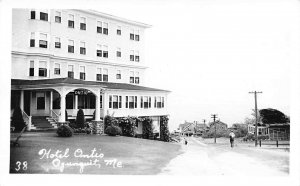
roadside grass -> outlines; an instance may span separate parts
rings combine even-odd
[[[56,158],[45,158],[41,159],[42,156],[38,154],[41,149],[51,150],[51,153],[55,153],[58,149],[64,154],[65,150],[69,147],[69,158],[61,158],[60,161],[66,163],[70,162],[75,163],[87,163],[96,159],[98,159],[102,167],[92,166],[85,166],[82,173],[85,174],[100,174],[123,175],[149,175],[158,174],[165,165],[172,159],[183,152],[180,144],[170,143],[144,139],[119,136],[115,137],[95,135],[86,135],[82,134],[67,138],[57,137],[56,132],[45,132],[41,133],[37,132],[26,132],[20,140],[20,147],[11,147],[10,154],[10,173],[26,173],[49,174],[63,173],[66,174],[76,174],[80,173],[80,166],[65,166],[62,172],[53,166],[52,161]],[[101,158],[89,158],[75,157],[74,152],[78,149],[82,149],[84,154],[90,155],[94,148],[96,148],[98,154],[103,153],[105,157]],[[115,160],[122,163],[122,167],[120,168],[111,164],[106,165],[105,160]],[[11,140],[15,139],[13,134]],[[24,161],[28,165],[25,167]]]

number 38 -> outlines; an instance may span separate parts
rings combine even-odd
[[[19,161],[17,161],[16,164],[17,168],[14,169],[17,171],[18,171],[22,169],[22,170],[26,171],[27,169],[28,164],[27,161],[24,161],[23,163]]]

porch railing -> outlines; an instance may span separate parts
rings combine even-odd
[[[59,118],[59,115],[53,110],[51,110],[51,115],[52,119],[56,122],[58,122]]]
[[[22,110],[22,114],[24,121],[27,125],[27,130],[30,131],[31,130],[32,122],[32,116],[29,116],[26,114],[27,113]]]

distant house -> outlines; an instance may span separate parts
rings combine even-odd
[[[196,123],[194,130],[195,130],[195,135],[201,136],[202,134],[209,131],[209,127],[204,123]]]
[[[208,127],[207,125],[203,123],[199,123],[198,121],[190,122],[185,121],[185,122],[186,123],[180,124],[178,129],[179,129],[181,135],[186,136],[197,135],[201,135],[205,132],[208,131]]]
[[[259,123],[257,128],[258,134],[258,136],[268,136],[270,140],[289,140],[290,136],[290,124],[288,123],[270,124],[261,124]],[[252,124],[248,125],[248,133],[251,134],[255,134],[255,124]]]
[[[193,135],[195,131],[194,132],[195,123],[191,122],[186,122],[185,120],[185,123],[179,125],[179,128],[181,135],[185,136],[189,136]]]
[[[215,126],[216,124],[216,129],[217,133],[226,132],[228,131],[228,125],[223,122],[219,121],[215,121],[217,122],[210,122],[209,125],[209,131],[210,133],[215,131]]]

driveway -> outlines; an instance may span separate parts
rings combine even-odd
[[[171,160],[167,166],[163,168],[161,174],[166,175],[209,175],[213,176],[220,175],[234,175],[271,176],[287,176],[289,173],[289,152],[276,149],[271,150],[252,147],[248,147],[240,145],[235,146],[234,148],[230,148],[229,144],[210,144],[208,145],[191,136],[188,140],[188,145],[181,144],[184,151],[184,153]]]

